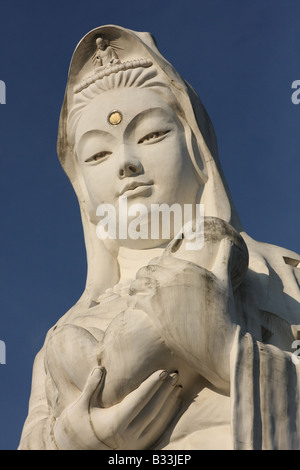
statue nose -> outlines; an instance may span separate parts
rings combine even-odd
[[[129,149],[128,150],[124,144],[122,151],[120,155],[119,170],[119,176],[121,179],[130,176],[137,174],[139,174],[142,172],[143,168],[142,164],[139,159],[132,154]]]
[[[134,164],[127,164],[125,165],[119,169],[119,175],[120,177],[124,177],[132,175],[136,173],[138,173],[138,167]]]

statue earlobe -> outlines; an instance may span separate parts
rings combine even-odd
[[[184,127],[186,139],[186,143],[189,154],[191,160],[196,173],[200,184],[202,185],[206,183],[208,179],[208,176],[205,167],[204,159],[194,134],[188,123],[182,120],[182,123]]]

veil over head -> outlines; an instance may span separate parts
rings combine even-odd
[[[154,66],[156,73],[146,86],[155,88],[158,81],[166,84],[166,94],[171,91],[182,112],[186,133],[192,161],[197,172],[201,175],[204,186],[200,202],[204,204],[205,216],[211,216],[220,218],[231,224],[238,231],[242,230],[238,215],[235,209],[219,162],[216,136],[210,119],[198,96],[190,85],[183,79],[169,62],[161,55],[151,34],[138,32],[112,25],[97,27],[86,34],[76,47],[70,65],[66,90],[60,117],[57,148],[60,161],[73,186],[78,198],[81,212],[86,246],[88,272],[85,292],[92,300],[118,281],[118,267],[112,254],[108,252],[96,235],[95,225],[90,219],[88,212],[89,197],[73,150],[70,121],[72,114],[79,115],[85,101],[89,99],[89,93],[98,84],[104,92],[107,80],[114,82],[118,81],[120,86],[131,86],[130,82],[122,77],[126,70],[133,69],[138,73],[149,68],[149,77]],[[114,50],[118,60],[105,67],[95,67],[96,41],[101,36]],[[76,126],[76,115],[73,121],[73,127]]]

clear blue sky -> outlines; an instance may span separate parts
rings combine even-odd
[[[0,0],[0,80],[6,81],[7,105],[0,105],[1,267],[0,339],[6,342],[7,364],[0,367],[0,449],[16,449],[27,412],[33,359],[43,343],[46,332],[76,301],[84,288],[86,271],[85,251],[78,205],[71,186],[61,168],[56,153],[57,125],[64,92],[70,59],[77,42],[92,28],[106,24],[114,24],[140,31],[149,31],[154,35],[163,54],[198,92],[213,122],[218,137],[220,158],[232,195],[245,228],[250,235],[258,240],[283,246],[299,253],[300,105],[291,103],[292,81],[300,79],[300,0],[116,0],[112,1],[44,0]]]

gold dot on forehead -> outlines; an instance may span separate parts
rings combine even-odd
[[[121,123],[123,117],[122,116],[121,112],[117,111],[113,111],[109,114],[108,119],[109,123],[112,125],[117,125]]]

